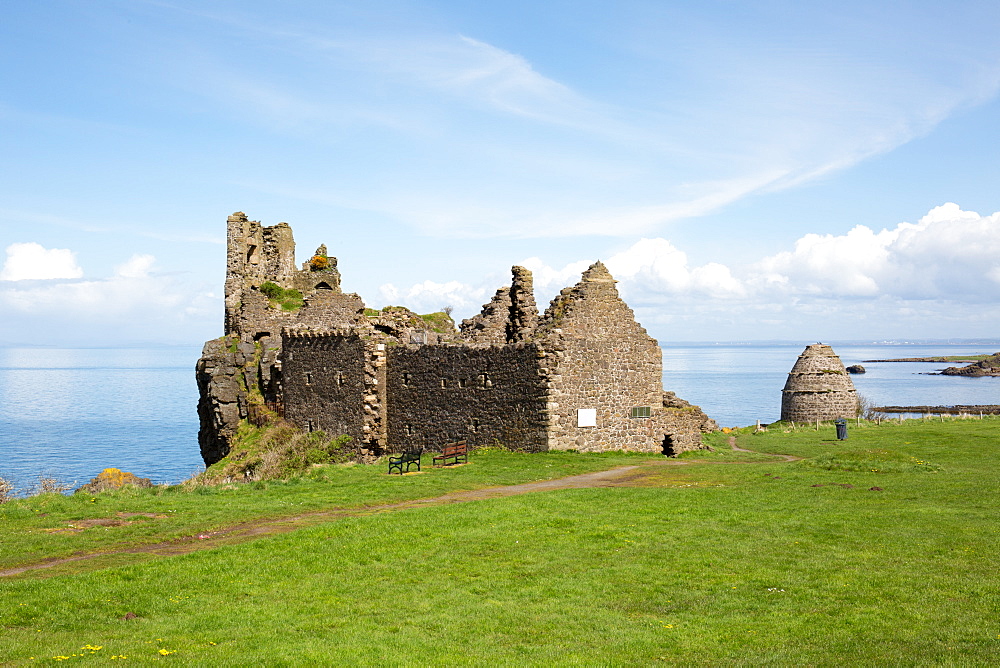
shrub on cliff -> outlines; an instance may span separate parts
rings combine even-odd
[[[86,484],[76,489],[75,493],[87,492],[88,493],[97,493],[109,490],[118,489],[124,486],[129,485],[146,488],[154,486],[152,482],[149,478],[141,478],[129,472],[122,471],[116,468],[106,468]]]
[[[356,448],[350,445],[350,436],[330,436],[322,431],[306,432],[285,421],[256,426],[244,421],[240,425],[231,443],[230,454],[196,477],[192,482],[204,484],[218,484],[289,478],[305,471],[313,466],[349,462],[357,456]]]
[[[327,256],[317,254],[312,257],[309,262],[310,270],[315,272],[320,271],[324,271],[328,269],[330,264]]]

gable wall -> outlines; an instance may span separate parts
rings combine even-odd
[[[661,452],[663,433],[657,433],[655,420],[631,418],[631,408],[637,406],[650,407],[652,412],[661,411],[663,404],[661,352],[657,343],[635,320],[633,313],[618,296],[612,281],[581,284],[587,297],[567,300],[564,313],[558,318],[543,344],[548,352],[546,361],[553,383],[549,437],[550,448],[595,451],[614,449]],[[597,427],[578,427],[578,409],[597,409]]]

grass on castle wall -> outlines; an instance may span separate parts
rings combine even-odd
[[[144,563],[57,578],[0,580],[0,655],[13,665],[57,662],[56,656],[104,666],[116,655],[140,662],[160,660],[205,664],[267,663],[566,665],[734,664],[821,665],[990,665],[1000,651],[1000,535],[996,500],[1000,479],[997,455],[999,420],[854,427],[847,442],[834,441],[832,427],[738,435],[741,447],[843,463],[843,469],[815,467],[808,462],[723,462],[657,469],[647,487],[578,489],[384,513],[327,523],[268,539]],[[882,461],[899,466],[885,473],[870,471]],[[716,457],[725,458],[725,437],[718,437]],[[525,457],[545,467],[547,457]],[[129,611],[139,618],[120,620]]]

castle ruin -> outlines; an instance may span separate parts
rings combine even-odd
[[[297,268],[292,230],[285,222],[267,228],[238,211],[228,218],[224,337],[207,342],[196,370],[199,389],[200,449],[207,465],[224,458],[239,422],[263,413],[278,413],[301,428],[351,436],[363,460],[416,445],[432,450],[450,441],[466,439],[471,447],[496,446],[522,451],[575,450],[586,452],[621,450],[674,454],[702,447],[701,434],[717,427],[699,408],[662,389],[662,352],[618,294],[613,277],[601,262],[594,263],[575,286],[565,288],[540,316],[534,298],[531,272],[514,266],[511,285],[500,289],[479,314],[456,327],[448,315],[419,316],[404,308],[368,309],[357,294],[342,293],[337,262],[322,245],[308,262]]]

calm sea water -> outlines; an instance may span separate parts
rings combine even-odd
[[[39,473],[81,485],[109,466],[160,482],[177,482],[203,468],[197,442],[197,389],[194,379],[194,366],[201,348],[134,349],[0,349],[0,473],[21,489],[37,481]]]
[[[201,348],[148,349],[0,349],[0,474],[23,490],[44,474],[81,485],[107,467],[116,467],[159,482],[176,483],[203,468],[197,444],[197,393],[193,370]],[[780,394],[787,375],[805,345],[707,345],[665,346],[664,351],[664,387],[700,406],[723,426],[746,426],[756,421],[773,422],[780,417]],[[858,391],[879,405],[1000,404],[1000,378],[962,378],[922,375],[945,364],[884,363],[865,364],[868,374],[852,376]],[[989,346],[845,346],[834,346],[846,366],[868,359],[997,352]]]
[[[781,392],[789,372],[806,344],[742,345],[704,345],[679,347],[664,346],[664,386],[686,400],[698,405],[722,426],[747,426],[759,419],[765,424],[780,419]],[[955,364],[933,363],[863,363],[867,373],[851,376],[857,392],[877,405],[975,405],[1000,404],[1000,377],[972,378],[926,375]],[[939,356],[998,352],[988,345],[832,345],[846,367],[866,360]]]

